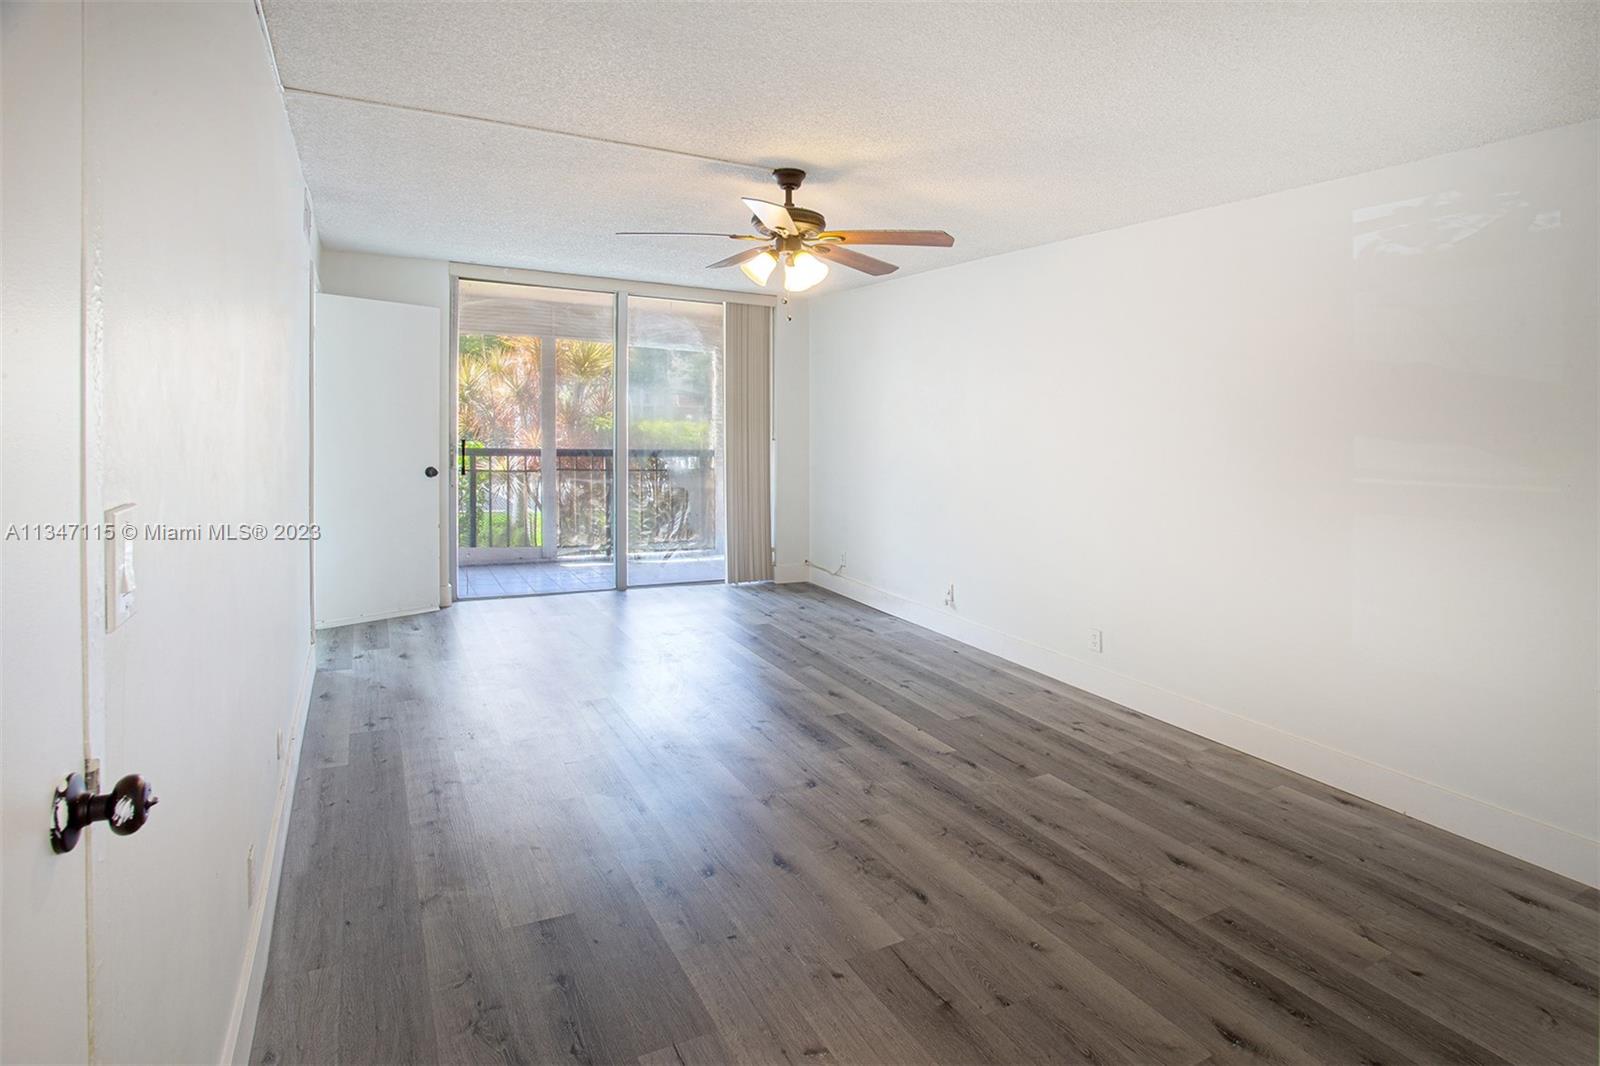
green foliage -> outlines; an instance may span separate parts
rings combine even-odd
[[[544,543],[541,516],[524,510],[516,519],[502,511],[490,513],[481,509],[478,514],[478,531],[476,543],[477,547],[540,547]],[[463,547],[472,545],[468,512],[464,506],[458,514],[458,544]]]
[[[634,450],[654,448],[671,449],[707,449],[710,445],[710,425],[708,421],[674,420],[644,420],[631,425],[629,433],[629,447]]]
[[[555,396],[543,397],[542,365],[547,338],[488,334],[462,334],[458,337],[460,434],[471,448],[540,449],[548,428],[542,422],[547,405],[555,409],[555,435],[560,448],[613,448],[615,441],[615,349],[611,343],[560,338],[554,339]],[[632,352],[629,372],[640,419],[630,427],[630,446],[634,451],[705,450],[720,447],[709,399],[717,394],[720,363],[713,353],[639,348]],[[459,543],[481,547],[538,548],[554,533],[544,529],[537,503],[540,474],[522,459],[485,457],[477,461],[476,537],[468,527],[470,482],[462,483],[458,528]],[[653,468],[630,472],[626,508],[638,545],[683,546],[716,541],[714,468],[708,466],[696,476],[704,481],[695,493],[661,460]],[[565,470],[560,479],[560,551],[596,549],[610,543],[609,481]]]
[[[557,429],[559,446],[568,447],[604,447],[612,444],[614,424],[613,406],[615,349],[610,343],[559,339],[556,341]]]
[[[541,338],[485,334],[463,334],[458,337],[460,434],[489,447],[539,448],[541,440]],[[566,447],[604,447],[613,440],[614,348],[610,343],[556,339],[556,424],[559,441]]]

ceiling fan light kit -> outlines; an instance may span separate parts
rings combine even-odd
[[[783,281],[783,288],[789,292],[802,292],[811,288],[822,280],[828,273],[828,265],[809,251],[802,250],[788,254]]]
[[[618,235],[713,236],[760,243],[760,247],[751,248],[709,265],[708,270],[736,266],[756,285],[765,287],[778,266],[782,265],[782,286],[786,292],[804,292],[828,276],[830,262],[875,276],[888,275],[899,267],[853,250],[847,245],[885,245],[951,247],[955,240],[943,230],[827,230],[825,218],[818,212],[794,205],[793,195],[805,179],[805,171],[795,168],[777,168],[772,175],[785,194],[783,205],[746,197],[742,201],[752,211],[751,224],[756,234],[696,232],[625,232]]]
[[[738,264],[742,272],[757,286],[765,286],[772,273],[779,263],[776,257],[771,251],[764,248],[759,250],[758,254]]]

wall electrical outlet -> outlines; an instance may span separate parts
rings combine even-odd
[[[256,882],[255,873],[254,848],[253,844],[247,848],[246,863],[246,899],[247,909],[253,908]]]
[[[1096,653],[1103,653],[1103,634],[1101,629],[1089,629],[1088,646],[1090,651]]]
[[[839,568],[841,571],[845,568],[847,561],[847,553],[841,551],[840,555]]]
[[[955,594],[955,586],[952,582],[948,587],[944,600],[944,606],[954,609],[956,605]]]
[[[276,759],[281,762],[284,754],[283,737],[283,732],[281,728],[276,731],[276,744],[275,748],[276,754]]]

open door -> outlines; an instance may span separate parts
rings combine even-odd
[[[467,599],[609,589],[616,587],[617,542],[616,377],[617,297],[616,293],[464,279],[459,279],[456,298],[457,416],[460,449],[457,488],[457,598]]]
[[[440,534],[439,477],[446,475],[439,437],[440,319],[436,308],[321,294],[316,299],[315,443],[315,512],[319,529],[315,572],[316,624],[319,628],[430,611],[440,607]]]

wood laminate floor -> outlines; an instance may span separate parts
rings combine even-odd
[[[1595,891],[811,587],[711,586],[463,604],[445,612],[324,633],[252,1057],[255,1062],[759,1063],[1595,1063],[1599,932]]]

